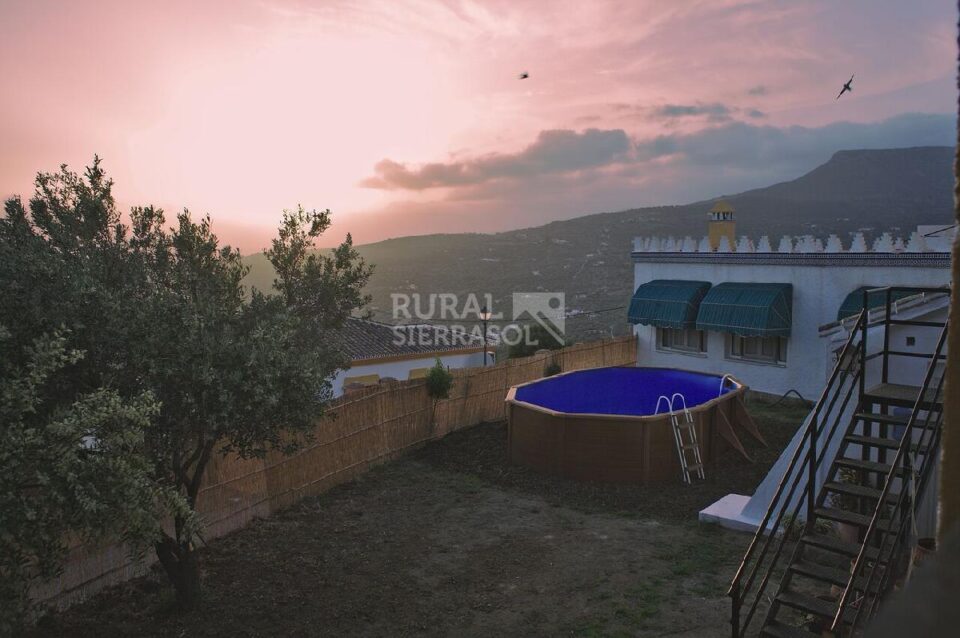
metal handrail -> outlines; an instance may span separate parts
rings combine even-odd
[[[914,486],[912,507],[916,508],[922,498],[927,480],[932,473],[926,470],[930,458],[934,458],[939,447],[940,427],[943,417],[943,409],[937,411],[936,423],[930,434],[933,439],[924,454],[924,459],[920,469],[911,479]],[[867,619],[871,618],[881,595],[887,591],[891,570],[886,570],[879,583],[877,589],[878,595],[872,597],[870,608],[867,614]],[[903,516],[892,542],[888,543],[890,550],[887,560],[888,564],[894,549],[899,541],[908,520],[913,520],[912,516],[908,518]],[[864,590],[869,593],[880,561],[876,561],[873,565]],[[903,505],[906,492],[902,491],[894,508],[895,513]],[[933,410],[927,410],[927,414],[924,420],[924,428],[928,428]],[[944,377],[940,377],[934,397],[939,396],[943,385]],[[860,605],[850,627],[855,628],[859,615],[864,608]],[[924,437],[927,431],[923,431],[917,445],[922,447],[926,441]],[[919,485],[915,479],[919,475]],[[884,541],[880,546],[883,550]]]
[[[940,408],[934,427],[930,432],[932,439],[926,449],[923,463],[919,472],[919,484],[914,482],[913,499],[915,508],[922,499],[927,481],[933,472],[926,470],[930,458],[936,458],[939,447],[944,410]],[[886,592],[891,574],[891,570],[886,570],[878,586],[878,593]],[[904,517],[899,526],[894,542],[890,544],[890,556],[903,532],[908,519]],[[925,430],[917,444],[919,448],[924,445],[925,441],[926,428],[929,428],[932,410],[927,410],[924,425]],[[880,596],[874,596],[867,617],[868,619],[872,617]],[[941,376],[934,396],[940,396],[945,376]],[[867,586],[869,590],[877,566],[876,562],[868,579]],[[903,492],[898,499],[897,508],[901,505],[904,494]],[[855,616],[854,626],[858,620]],[[910,520],[914,520],[912,515]]]
[[[654,415],[660,414],[659,413],[661,402],[666,401],[668,407],[668,411],[671,416],[674,412],[672,403],[672,399],[667,397],[666,395],[661,395],[658,399],[656,406]]]
[[[773,569],[778,563],[783,552],[786,542],[799,519],[800,510],[806,505],[807,511],[807,520],[813,521],[814,497],[809,493],[800,499],[789,514],[789,520],[782,532],[771,562],[758,587],[758,593],[744,623],[746,627],[752,619],[759,601],[759,596],[766,588],[773,573]],[[851,376],[845,370],[838,383],[837,389],[825,410],[827,417],[834,413],[834,408],[843,388],[848,387],[834,419],[826,440],[831,440],[836,433],[861,374],[859,366]],[[781,517],[786,515],[786,509],[800,483],[803,474],[799,468],[782,506]],[[810,458],[816,448],[813,440],[804,462],[809,467],[811,463]],[[822,462],[828,448],[824,445],[815,462],[818,468]],[[761,555],[754,569],[754,577],[765,555],[765,550]],[[746,588],[749,589],[753,578],[747,580]]]
[[[718,398],[723,395],[724,391],[724,387],[727,379],[731,379],[736,381],[735,377],[731,374],[728,373],[723,375],[721,379],[720,386],[718,394]]]
[[[752,619],[761,596],[769,582],[770,574],[780,557],[785,540],[796,521],[796,514],[789,522],[773,560],[761,582],[742,628],[739,616],[742,604],[770,547],[774,535],[779,529],[803,472],[797,472],[786,498],[778,509],[778,504],[801,456],[807,456],[811,465],[817,465],[817,456],[815,448],[816,433],[824,406],[829,402],[831,411],[850,372],[845,365],[852,346],[862,325],[866,320],[867,310],[865,306],[852,328],[832,373],[811,415],[804,435],[798,443],[790,462],[765,513],[733,579],[727,593],[732,599],[732,611],[731,622],[734,636],[742,635]],[[763,538],[759,556],[747,575],[747,565],[753,559],[761,544]],[[771,533],[766,533],[774,510],[778,510]],[[863,376],[863,366],[859,366],[853,377],[854,382]],[[801,498],[794,510],[794,515],[798,512],[803,501]],[[808,440],[815,444],[809,446],[805,445]],[[746,574],[746,583],[742,582]],[[837,385],[838,378],[842,379]]]
[[[679,392],[675,392],[670,398],[671,409],[675,400],[678,396],[682,403],[682,409],[688,421],[692,420],[691,415],[686,403],[685,398],[683,394]]]
[[[886,478],[878,503],[864,536],[864,540],[852,569],[850,578],[839,601],[837,610],[831,626],[831,631],[836,631],[842,620],[844,610],[854,587],[854,583],[864,561],[869,541],[875,531],[881,514],[885,507],[887,498],[898,473],[899,468],[913,443],[913,432],[919,412],[929,403],[931,408],[936,404],[925,400],[927,391],[930,386],[939,358],[934,356],[930,361],[922,384],[895,457],[891,464],[891,468]],[[947,327],[944,326],[935,351],[939,355],[946,341]],[[937,394],[942,386],[943,376],[937,386]],[[929,454],[924,457],[924,469],[928,461]],[[873,571],[875,571],[879,561],[874,561]],[[927,416],[929,420],[931,409],[927,408]],[[865,593],[869,593],[869,580]],[[891,518],[893,520],[896,513],[896,508]],[[854,619],[859,616],[859,608]],[[901,500],[905,492],[901,491]],[[914,502],[911,507],[917,507]]]

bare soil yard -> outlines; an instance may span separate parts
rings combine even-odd
[[[184,614],[172,608],[172,594],[159,572],[112,589],[64,613],[47,616],[36,629],[37,636],[408,636],[728,636],[729,602],[724,592],[748,541],[748,536],[697,524],[696,511],[730,491],[750,493],[802,419],[805,409],[793,403],[772,408],[755,402],[749,407],[772,446],[749,448],[757,462],[749,465],[731,454],[723,459],[704,484],[684,488],[679,484],[648,488],[581,483],[541,476],[506,463],[504,424],[486,424],[459,432],[285,512],[211,543],[202,553],[205,594],[202,609]]]

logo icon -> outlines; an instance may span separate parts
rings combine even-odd
[[[560,343],[564,342],[565,326],[565,296],[563,292],[515,292],[512,297],[513,315],[513,320],[518,321],[526,319],[533,319],[545,330]]]

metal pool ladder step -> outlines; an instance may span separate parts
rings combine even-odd
[[[696,424],[686,404],[684,396],[680,393],[674,393],[672,397],[661,396],[658,401],[657,412],[659,412],[660,404],[665,401],[668,407],[677,452],[680,463],[683,481],[687,484],[692,484],[691,472],[695,472],[699,479],[704,480],[705,476],[702,458],[696,430]],[[678,398],[681,403],[683,421],[674,407],[674,403]],[[692,452],[692,464],[687,455]]]

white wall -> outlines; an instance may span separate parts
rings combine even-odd
[[[340,396],[343,392],[344,379],[348,377],[377,374],[382,378],[391,377],[401,381],[407,379],[411,370],[433,366],[438,356],[444,365],[452,369],[475,367],[483,366],[483,352],[471,353],[454,353],[433,355],[422,358],[375,363],[354,366],[337,374],[333,381],[334,396]],[[492,359],[492,353],[488,353],[488,359]]]
[[[775,258],[749,263],[740,263],[735,254],[692,254],[684,256],[672,252],[668,259],[657,260],[668,255],[652,253],[634,262],[634,288],[653,279],[673,279],[706,281],[716,284],[726,282],[793,283],[793,316],[786,365],[773,365],[725,359],[725,334],[708,332],[706,356],[657,351],[655,327],[637,325],[639,365],[684,368],[716,374],[732,374],[753,389],[778,395],[794,388],[810,401],[817,399],[833,366],[829,361],[828,346],[819,335],[819,326],[836,321],[836,314],[845,297],[857,287],[865,285],[896,286],[938,286],[950,283],[949,267],[896,265],[896,254],[889,260],[878,258],[875,265],[840,265],[819,259],[809,265],[801,263],[803,255],[791,255],[785,264],[777,264]]]

